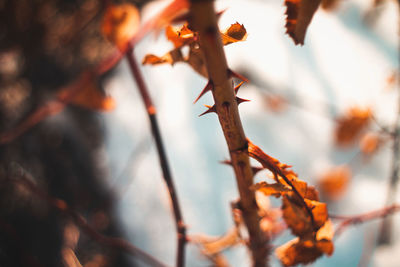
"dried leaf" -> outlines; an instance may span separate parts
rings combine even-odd
[[[204,250],[203,248],[203,253],[207,255],[211,255],[219,253],[228,248],[238,243],[239,241],[239,233],[237,228],[233,227],[224,235],[216,240],[202,243]]]
[[[321,0],[285,0],[285,6],[287,7],[286,14],[287,15],[286,22],[286,32],[293,40],[296,45],[299,44],[303,45],[306,32],[307,28],[311,21],[314,14],[318,8],[319,4],[320,4]]]
[[[321,5],[322,8],[328,11],[331,11],[335,9],[338,5],[340,1],[341,0],[322,0]]]
[[[247,38],[247,32],[243,24],[239,24],[237,21],[234,25],[233,23],[229,28],[222,32],[221,31],[221,36],[223,44],[226,45],[237,42],[241,41],[245,41]]]
[[[314,227],[315,226],[317,229],[324,225],[328,218],[328,213],[326,204],[316,201],[305,199],[304,200],[307,205],[312,212],[314,219],[314,225],[313,225],[310,217],[307,211],[303,205],[299,203],[297,199],[290,194],[283,195],[282,205],[283,217],[286,223],[295,235],[300,236],[304,236],[311,233],[315,230]]]
[[[336,199],[340,197],[344,192],[348,186],[351,176],[351,169],[347,166],[343,165],[332,168],[322,176],[319,180],[319,187],[323,195],[331,199]]]
[[[194,41],[194,37],[195,37],[194,33],[187,27],[187,23],[179,29],[177,29],[171,26],[172,25],[167,26],[166,31],[166,35],[167,39],[173,43],[175,48],[179,48],[190,43]]]
[[[107,39],[118,47],[121,51],[125,50],[128,43],[134,36],[139,28],[140,22],[140,18],[138,9],[134,5],[127,3],[117,5],[112,5],[108,6],[105,12],[102,25],[102,32]]]
[[[115,102],[113,98],[108,96],[101,92],[95,81],[92,81],[84,87],[79,90],[69,101],[70,104],[74,104],[83,107],[96,110],[103,111],[112,111],[115,107]],[[58,95],[58,99],[62,100],[66,98],[66,96],[69,92],[65,91],[61,91]]]
[[[292,177],[293,176],[297,177],[297,174],[293,172],[293,171],[289,169],[291,166],[280,162],[276,159],[268,155],[262,151],[259,147],[255,145],[250,141],[248,139],[248,152],[249,156],[255,159],[259,162],[260,162],[263,167],[271,171],[274,175],[277,180],[279,183],[278,176],[283,175],[284,175],[288,178]]]
[[[343,146],[347,146],[351,144],[356,140],[359,135],[369,124],[372,118],[372,112],[370,108],[363,108],[354,107],[349,109],[344,116],[338,118],[336,122],[335,139],[336,144]]]
[[[208,78],[208,72],[205,63],[204,57],[202,51],[199,49],[201,48],[195,47],[194,46],[190,48],[189,55],[186,61],[195,71],[204,77]]]
[[[361,152],[366,156],[369,156],[376,152],[379,149],[380,145],[382,142],[380,135],[376,133],[371,132],[367,132],[369,133],[364,134],[360,141],[360,144],[359,144]]]
[[[161,57],[151,54],[146,55],[142,61],[143,66],[144,65],[155,65],[167,63],[173,65],[178,62],[183,62],[184,60],[183,56],[180,50],[181,49],[174,49]]]
[[[253,191],[254,190],[257,190],[268,196],[280,197],[281,195],[290,191],[291,191],[291,189],[283,184],[281,183],[279,183],[269,184],[265,182],[261,182],[252,186]]]

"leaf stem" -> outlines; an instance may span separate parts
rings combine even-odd
[[[157,150],[164,180],[167,185],[168,190],[172,204],[177,234],[177,246],[176,267],[182,267],[185,265],[185,245],[187,241],[186,234],[186,228],[183,219],[178,198],[168,163],[166,154],[156,116],[156,108],[155,108],[142,75],[135,58],[133,46],[130,46],[126,54],[132,74],[135,79],[136,83],[146,109],[150,121],[152,134],[156,143]]]
[[[249,236],[249,246],[252,256],[253,266],[259,267],[263,267],[267,265],[267,258],[270,250],[268,244],[268,238],[261,230],[259,226],[259,219],[258,210],[255,199],[255,192],[249,189],[253,182],[253,174],[247,152],[248,143],[244,132],[240,118],[230,72],[228,68],[226,59],[217,23],[217,19],[214,7],[213,1],[200,1],[192,0],[190,7],[190,16],[192,25],[198,33],[200,43],[200,47],[203,53],[209,78],[212,82],[214,86],[212,92],[215,103],[216,110],[228,147],[236,179],[240,197],[240,206],[245,224],[248,230]]]

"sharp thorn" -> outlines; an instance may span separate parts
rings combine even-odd
[[[244,81],[241,81],[234,89],[236,95],[237,93],[240,88],[244,83]]]
[[[249,102],[250,100],[237,97],[236,96],[236,100],[238,105],[244,102]]]
[[[207,84],[196,99],[195,100],[193,103],[195,104],[204,94],[213,89],[213,84],[211,80],[209,80]]]
[[[242,75],[235,72],[230,69],[228,69],[228,76],[237,78],[245,82],[249,82],[249,80],[245,77]]]
[[[207,105],[204,106],[208,108],[206,111],[199,115],[200,118],[202,116],[209,113],[214,112],[216,113],[216,109],[215,105],[211,106]]]

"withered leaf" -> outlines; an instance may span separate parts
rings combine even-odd
[[[174,49],[167,53],[161,57],[151,54],[146,55],[142,61],[143,66],[144,65],[155,65],[167,63],[173,65],[178,62],[180,62],[184,61],[184,59],[180,49]]]
[[[179,29],[177,29],[171,26],[172,25],[167,26],[165,34],[166,34],[167,39],[173,43],[175,48],[179,48],[194,41],[194,33],[187,27],[187,23]]]
[[[112,111],[115,107],[115,102],[113,98],[105,95],[96,84],[96,81],[92,81],[81,89],[68,100],[69,103],[83,107],[100,111]],[[62,91],[56,96],[61,100],[66,98],[66,94],[70,93],[67,91]]]
[[[207,69],[205,65],[205,62],[203,54],[199,47],[195,47],[193,45],[190,49],[188,58],[186,60],[187,63],[198,73],[204,77],[208,78],[208,73]]]
[[[256,190],[268,196],[272,196],[279,197],[283,194],[291,191],[291,189],[283,184],[281,183],[277,183],[269,184],[265,182],[259,182],[261,183],[254,184],[252,187],[253,190]]]
[[[342,195],[346,189],[350,181],[351,177],[351,170],[347,165],[337,166],[332,168],[325,173],[318,181],[320,190],[323,195],[331,199],[336,199]]]
[[[229,28],[222,32],[221,31],[221,36],[223,44],[226,45],[237,42],[241,41],[245,41],[247,38],[247,32],[243,24],[239,24],[237,21],[236,23],[231,25]]]
[[[307,28],[311,21],[314,14],[318,8],[321,0],[285,0],[285,6],[287,7],[286,14],[287,15],[286,22],[286,32],[293,40],[296,45],[299,44],[303,45]]]
[[[364,134],[361,139],[359,144],[361,152],[366,156],[368,156],[374,154],[379,148],[383,140],[381,138],[379,134],[371,132],[367,132],[369,133]]]
[[[300,236],[304,236],[311,233],[315,230],[314,227],[315,226],[317,229],[324,225],[328,218],[328,213],[326,204],[316,201],[305,199],[304,200],[306,204],[312,212],[314,218],[314,226],[310,217],[310,216],[305,208],[302,204],[298,203],[298,199],[297,199],[290,194],[283,195],[282,205],[283,217],[286,223],[295,235]]]
[[[114,44],[121,50],[125,50],[129,41],[133,38],[136,33],[138,29],[140,24],[139,13],[138,9],[130,3],[126,3],[118,5],[110,5],[106,10],[104,16],[101,30],[104,35],[108,40]]]
[[[352,144],[357,138],[362,131],[367,128],[367,127],[371,121],[373,114],[370,108],[364,108],[352,107],[342,116],[336,120],[335,139],[336,144],[343,146],[347,146]]]
[[[233,227],[224,235],[217,239],[213,241],[204,242],[202,243],[203,247],[203,252],[207,255],[211,255],[216,254],[221,252],[229,247],[233,246],[239,242],[239,231],[237,227]]]

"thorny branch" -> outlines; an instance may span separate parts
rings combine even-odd
[[[169,166],[162,139],[157,121],[155,108],[135,58],[133,46],[131,46],[126,54],[132,74],[136,81],[138,89],[141,95],[143,101],[150,121],[152,134],[155,140],[160,163],[165,183],[166,182],[171,201],[172,201],[173,210],[177,234],[177,246],[176,267],[183,267],[185,262],[185,245],[187,241],[186,234],[186,227],[184,223],[178,198]]]
[[[121,250],[132,255],[140,257],[142,260],[155,267],[165,267],[167,266],[159,261],[159,260],[125,240],[121,238],[111,237],[106,236],[100,233],[90,226],[81,215],[69,207],[65,201],[51,196],[42,190],[33,182],[33,178],[28,172],[18,165],[14,164],[18,172],[15,177],[11,178],[14,183],[19,183],[45,202],[50,206],[58,210],[69,217],[74,220],[78,227],[94,240],[101,244],[117,249]]]
[[[243,218],[249,233],[249,248],[252,254],[253,266],[262,267],[267,266],[267,258],[269,253],[268,240],[266,236],[262,232],[259,225],[259,218],[257,206],[255,200],[255,192],[249,189],[253,182],[253,174],[247,152],[247,141],[239,115],[235,94],[220,36],[213,1],[198,1],[192,0],[190,3],[190,16],[192,25],[198,33],[200,43],[200,47],[203,53],[209,78],[213,85],[212,93],[215,103],[216,111],[229,149],[232,164],[235,174],[240,196],[240,206],[243,213]]]

